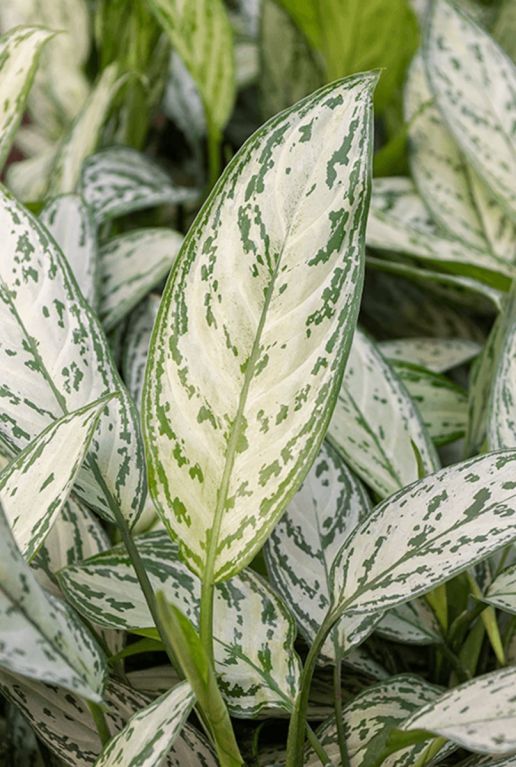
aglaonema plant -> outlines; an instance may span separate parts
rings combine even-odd
[[[0,764],[117,767],[317,767],[421,767],[432,764],[511,767],[515,751],[516,479],[514,125],[516,78],[513,63],[487,31],[485,9],[471,5],[476,21],[450,0],[434,0],[419,27],[406,2],[330,3],[323,14],[316,3],[137,0],[119,37],[124,4],[71,0],[22,6],[8,0],[0,11],[0,164],[8,170],[0,194],[0,548],[0,731],[6,736]],[[410,168],[410,176],[371,178],[374,159],[389,157],[395,140],[396,167]],[[355,68],[353,61],[392,67],[386,77],[370,70],[322,84]],[[408,33],[402,50],[386,45],[391,27]],[[260,126],[254,102],[258,92],[268,121]],[[382,20],[381,35],[369,37],[370,17]],[[401,89],[406,58],[421,43]],[[61,85],[54,75],[68,61]],[[72,18],[90,20],[75,31]]]

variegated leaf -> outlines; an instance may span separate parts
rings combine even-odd
[[[73,274],[84,297],[94,309],[97,305],[97,233],[95,223],[88,208],[80,196],[73,194],[59,196],[49,201],[40,214],[41,221],[56,241],[71,267]]]
[[[468,396],[466,391],[448,378],[411,363],[399,362],[394,362],[392,366],[408,391],[422,418],[428,433],[436,445],[440,446],[456,440],[464,435],[467,426],[468,416]]]
[[[100,264],[100,302],[99,313],[105,327],[108,331],[115,326],[144,298],[147,293],[167,276],[174,262],[183,240],[182,235],[174,230],[163,228],[138,229],[116,237],[107,242],[101,249],[99,254]]]
[[[438,466],[437,456],[418,412],[401,381],[372,341],[358,328],[355,333],[344,377],[328,432],[328,438],[358,475],[383,498],[418,478],[418,456],[414,449],[415,444],[428,473]]]
[[[470,163],[512,216],[516,217],[515,154],[516,120],[516,73],[513,63],[488,34],[448,0],[437,0],[433,5],[429,20],[424,52],[425,63],[431,87],[445,122]]]
[[[333,560],[349,534],[370,512],[370,501],[360,482],[354,477],[336,451],[328,443],[324,443],[301,488],[294,497],[268,540],[265,550],[268,571],[273,584],[285,601],[309,643],[313,641],[327,613],[331,598],[331,589],[328,578]],[[360,616],[349,621],[345,616],[322,650],[322,657],[325,662],[335,663],[334,642],[338,642],[342,650],[347,650],[364,639],[374,628],[375,618],[368,617],[363,621]]]
[[[25,559],[31,560],[44,541],[67,499],[88,450],[102,410],[112,397],[110,395],[65,416],[46,427],[9,465],[0,475],[0,500],[16,542]]]
[[[500,290],[477,279],[461,275],[435,271],[430,263],[429,268],[417,266],[405,260],[402,256],[400,261],[392,260],[394,255],[382,253],[379,258],[368,254],[366,258],[366,267],[393,275],[401,277],[420,287],[426,294],[426,300],[433,298],[438,303],[439,311],[447,313],[455,306],[457,315],[460,309],[462,317],[462,322],[467,325],[464,309],[475,314],[492,316],[502,307],[504,298],[506,294]],[[479,333],[470,333],[467,335],[475,337]],[[403,327],[402,332],[406,333],[408,329]]]
[[[173,205],[193,200],[198,194],[193,190],[175,185],[167,174],[147,156],[127,147],[112,147],[98,152],[87,159],[82,170],[81,181],[82,194],[99,222],[157,205],[169,204]]]
[[[479,250],[491,251],[499,257],[512,262],[516,254],[514,244],[515,226],[465,159],[445,124],[435,102],[428,81],[423,60],[419,54],[414,60],[409,74],[405,95],[405,115],[410,124],[411,171],[419,191],[436,222],[451,234]]]
[[[170,40],[175,50],[181,58],[196,84],[204,106],[207,122],[212,124],[219,130],[224,127],[232,110],[235,93],[235,82],[233,40],[231,26],[222,0],[191,0],[187,3],[176,0],[149,0],[149,4]]]
[[[495,357],[495,367],[491,369],[492,380],[489,398],[487,418],[487,438],[490,449],[495,450],[501,448],[516,447],[516,290],[513,290],[498,321],[497,327],[492,331]],[[489,362],[490,346],[486,353]]]
[[[496,576],[489,586],[484,598],[486,602],[505,611],[516,614],[516,565],[511,565]]]
[[[290,106],[320,86],[323,81],[323,76],[320,70],[320,66],[302,34],[297,28],[290,16],[275,0],[264,0],[263,5],[260,31],[262,54],[261,59],[260,88],[262,112],[267,117],[275,114]]]
[[[383,731],[391,730],[399,726],[416,711],[438,697],[440,690],[416,676],[408,675],[401,675],[392,677],[366,689],[345,706],[343,713],[347,749],[351,767],[360,767],[371,740]],[[340,764],[340,753],[335,718],[331,717],[316,731],[320,741],[334,764]],[[411,767],[427,744],[423,744],[409,747],[389,757],[382,762],[382,767]],[[311,750],[305,758],[304,767],[319,767],[320,762]]]
[[[422,730],[442,736],[465,748],[476,752],[493,754],[510,754],[516,750],[516,697],[514,693],[516,682],[516,667],[496,671],[477,678],[445,693],[409,718],[400,728],[405,731]]]
[[[0,646],[0,667],[22,675],[64,687],[92,701],[100,701],[105,672],[104,659],[92,638],[71,610],[58,600],[45,594],[18,549],[3,510],[0,505],[0,631],[2,639]]]
[[[367,228],[367,243],[369,247],[406,254],[425,262],[429,262],[435,267],[463,275],[473,277],[495,287],[506,290],[510,285],[510,281],[516,273],[515,266],[487,251],[479,250],[460,240],[441,232],[429,217],[428,210],[418,194],[412,181],[407,178],[396,177],[375,179]]]
[[[418,598],[412,601],[402,604],[386,612],[375,628],[376,632],[390,640],[396,642],[421,645],[442,643],[443,639],[439,624],[431,608],[423,598]]]
[[[299,681],[299,662],[293,651],[295,632],[293,621],[282,602],[264,581],[249,569],[231,580],[217,585],[215,596],[214,632],[216,668],[221,688],[231,713],[241,716],[252,716],[273,709],[289,710],[296,695]],[[117,547],[87,561],[64,569],[59,575],[59,582],[69,601],[91,621],[102,626],[135,629],[153,627],[153,621],[126,551],[123,547]],[[178,558],[178,548],[163,531],[141,535],[136,542],[150,580],[156,590],[162,591],[166,599],[183,612],[196,627],[199,615],[200,582]]]
[[[53,163],[50,175],[48,193],[53,196],[76,191],[80,178],[81,168],[84,161],[96,148],[114,96],[118,88],[118,73],[116,63],[105,68],[80,111],[59,145]]]
[[[183,682],[156,700],[133,716],[118,735],[111,740],[95,764],[95,767],[155,767],[162,763],[183,728],[194,702],[194,695],[188,682]]]
[[[166,527],[180,540],[182,554],[190,567],[210,581],[229,577],[243,567],[259,549],[308,470],[322,440],[336,395],[355,323],[360,294],[371,141],[371,94],[377,75],[367,73],[327,86],[264,125],[233,159],[188,234],[164,294],[156,324],[147,367],[143,417],[148,449],[149,487]],[[197,352],[202,338],[203,354]]]
[[[4,165],[14,140],[16,131],[24,113],[27,99],[44,44],[53,36],[54,32],[40,28],[26,26],[15,28],[0,38],[0,171]]]
[[[423,338],[405,338],[383,341],[378,344],[381,353],[392,363],[397,361],[411,363],[425,368],[436,373],[443,373],[468,362],[479,354],[482,345],[473,340],[457,338]]]
[[[401,490],[376,507],[366,520],[348,539],[337,556],[331,573],[335,614],[339,615],[346,610],[352,614],[373,612],[390,608],[428,591],[516,538],[516,485],[514,478],[516,463],[516,451],[500,451],[448,467]]]
[[[60,515],[46,537],[45,541],[32,562],[32,569],[36,571],[37,580],[44,588],[57,596],[61,593],[58,587],[55,573],[64,567],[83,560],[109,548],[110,544],[109,538],[95,515],[74,498],[70,497],[64,506]]]
[[[135,404],[140,408],[146,363],[152,332],[159,306],[160,299],[154,295],[149,295],[131,314],[127,327],[124,340],[124,347],[122,359],[122,371],[124,380]]]
[[[102,749],[98,733],[88,708],[80,698],[58,688],[18,677],[0,670],[0,690],[9,700],[20,708],[43,743],[69,767],[93,767]],[[194,727],[186,724],[163,763],[163,767],[218,767],[213,752],[205,739]],[[113,681],[108,681],[105,692],[106,707],[105,716],[111,733],[119,732],[130,718],[149,704],[149,698],[128,687]]]
[[[69,267],[55,242],[32,216],[5,191],[0,190],[0,226],[3,233],[2,254],[0,265],[0,358],[2,366],[2,386],[0,390],[0,432],[12,450],[21,450],[51,422],[113,391],[121,394],[105,408],[92,442],[90,456],[103,478],[101,484],[90,469],[81,471],[77,491],[90,506],[106,516],[110,516],[108,492],[129,521],[137,519],[143,500],[144,479],[142,449],[139,437],[136,412],[113,365],[107,343],[96,318],[77,288]]]

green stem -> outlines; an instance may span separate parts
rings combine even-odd
[[[99,705],[90,701],[86,701],[94,722],[103,747],[111,740],[111,735],[103,712]]]
[[[97,463],[93,458],[89,462],[93,473],[107,500],[111,511],[122,536],[123,541],[128,553],[153,620],[170,661],[175,669],[181,671],[175,658],[174,652],[161,623],[156,607],[155,594],[135,543],[132,537],[128,524],[101,473]]]
[[[467,682],[471,677],[470,675],[463,665],[459,657],[444,643],[438,646],[448,661],[455,672],[460,682]]]
[[[200,613],[199,630],[199,635],[206,654],[213,667],[214,661],[213,636],[213,617],[214,595],[214,585],[211,579],[203,579],[201,587]]]
[[[331,759],[314,732],[311,728],[307,722],[306,727],[306,731],[308,740],[313,750],[323,765],[331,765]]]
[[[289,728],[287,746],[287,758],[286,767],[299,767],[303,762],[303,754],[306,716],[308,706],[311,683],[320,651],[337,618],[330,613],[321,626],[308,653],[300,680],[300,692],[297,697]]]
[[[424,767],[433,757],[437,755],[442,748],[447,742],[444,737],[437,738],[431,743],[428,746],[423,752],[415,763],[413,767]]]
[[[344,722],[342,702],[342,684],[341,680],[342,658],[342,649],[337,635],[335,635],[334,640],[335,663],[333,679],[334,683],[334,705],[338,740],[342,767],[350,767],[350,763],[346,740],[346,734]]]

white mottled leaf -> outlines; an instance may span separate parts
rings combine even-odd
[[[41,221],[56,241],[71,267],[73,274],[84,297],[94,309],[97,305],[97,233],[95,223],[88,208],[80,196],[73,194],[66,194],[54,198],[47,203],[40,215]]]
[[[155,767],[161,764],[184,726],[194,702],[194,695],[188,682],[183,682],[153,702],[133,716],[118,735],[110,741],[96,763],[96,767]]]
[[[54,241],[34,218],[4,190],[0,190],[0,225],[2,232],[2,258],[0,262],[0,360],[2,368],[2,385],[0,389],[0,432],[12,450],[20,451],[51,422],[113,391],[120,391],[119,397],[106,406],[93,439],[89,456],[96,464],[108,488],[107,492],[87,467],[81,471],[76,491],[93,508],[106,516],[110,514],[108,493],[112,495],[129,521],[137,519],[143,500],[143,458],[136,413],[114,367],[106,340],[96,318],[77,288],[69,266]]]
[[[366,520],[348,539],[337,556],[332,571],[335,614],[339,615],[345,610],[352,614],[385,610],[426,592],[487,556],[498,548],[516,539],[516,483],[514,479],[516,451],[500,451],[469,460],[441,470],[404,488],[376,507]]]
[[[406,254],[445,270],[474,278],[501,289],[508,289],[511,279],[516,273],[514,265],[497,257],[488,251],[480,250],[439,230],[429,216],[428,210],[418,194],[411,179],[400,177],[375,179],[372,196],[367,228],[367,243],[369,247]]]
[[[125,334],[122,361],[122,367],[123,377],[129,391],[136,405],[140,408],[145,370],[152,332],[159,306],[160,299],[155,295],[151,294],[131,313]]]
[[[497,256],[513,262],[515,254],[514,238],[515,232],[514,225],[466,160],[444,122],[429,85],[422,56],[418,55],[412,63],[405,92],[405,115],[409,124],[411,171],[419,191],[436,222],[451,234],[478,249],[491,251]]]
[[[466,391],[448,378],[440,374],[434,373],[420,366],[402,362],[393,362],[393,368],[408,391],[422,418],[428,433],[436,445],[440,446],[454,441],[463,436],[467,427],[468,415],[468,396]]]
[[[108,331],[115,326],[144,298],[147,293],[167,276],[174,262],[184,237],[174,230],[163,228],[134,230],[111,239],[101,249],[99,254],[100,266],[100,302],[99,313],[105,327]]]
[[[48,767],[41,753],[39,745],[35,734],[26,720],[21,713],[18,708],[8,703],[6,707],[5,726],[5,733],[2,732],[2,745],[3,749],[2,753],[12,760],[11,764],[16,767]]]
[[[414,446],[418,449],[427,472],[437,468],[437,456],[425,429],[420,415],[396,373],[380,353],[374,343],[359,328],[355,333],[341,388],[328,432],[328,438],[358,475],[381,496],[386,496],[418,478],[418,461]]]
[[[214,624],[215,655],[219,684],[231,712],[241,716],[252,716],[270,709],[289,709],[296,695],[299,681],[299,662],[293,651],[295,632],[293,621],[282,602],[267,583],[252,571],[247,570],[230,580],[217,585],[215,593]],[[59,582],[71,603],[91,621],[105,627],[139,629],[153,627],[153,622],[129,558],[123,547],[117,547],[87,561],[64,569],[59,575]],[[179,559],[177,547],[169,538],[164,530],[137,537],[136,542],[152,585],[197,626],[199,614],[200,582]]]
[[[494,366],[485,371],[487,375],[491,373],[491,386],[488,405],[487,420],[487,438],[490,449],[495,450],[501,448],[516,447],[516,290],[513,291],[498,321],[498,326],[492,331],[495,357]],[[486,365],[489,362],[491,347],[486,352],[487,356]]]
[[[149,488],[165,525],[181,543],[182,554],[191,568],[211,581],[229,577],[243,567],[259,549],[310,466],[322,440],[340,380],[356,319],[360,294],[369,169],[371,100],[376,74],[364,74],[329,85],[268,122],[252,136],[228,166],[188,234],[163,295],[147,366],[143,415],[148,451]]]
[[[146,155],[126,147],[112,147],[98,152],[87,159],[83,167],[81,179],[81,188],[83,197],[92,209],[99,222],[149,207],[166,204],[177,204],[193,200],[197,195],[194,190],[176,186],[165,172]]]
[[[493,754],[509,754],[516,750],[516,697],[514,693],[516,682],[516,667],[496,671],[477,678],[445,693],[436,700],[426,706],[401,725],[402,730],[423,730],[437,734],[472,751]]]
[[[110,399],[110,395],[65,416],[46,427],[9,465],[0,475],[0,500],[18,547],[25,558],[31,560],[45,539],[66,501],[90,445],[101,412]]]
[[[325,617],[331,600],[331,587],[328,579],[333,559],[352,530],[366,517],[370,510],[370,501],[363,487],[347,468],[337,452],[328,443],[324,443],[301,488],[294,497],[270,537],[264,551],[271,581],[285,601],[307,640],[312,643]],[[323,647],[322,656],[326,662],[335,663],[334,641],[338,641],[342,650],[347,650],[364,639],[373,629],[375,619],[362,620],[359,615],[358,619],[342,619],[337,629]]]
[[[190,0],[186,3],[181,0],[149,0],[149,5],[169,38],[173,47],[182,60],[196,84],[203,103],[208,122],[214,124],[218,129],[222,129],[226,123],[232,110],[235,93],[235,84],[233,38],[231,26],[222,0]]]
[[[78,697],[55,687],[24,679],[0,670],[0,690],[9,700],[20,708],[39,737],[52,752],[57,755],[67,767],[93,767],[102,749],[98,733],[86,704]],[[211,748],[205,739],[194,727],[186,724],[163,763],[163,767],[218,767]],[[107,684],[104,697],[106,702],[105,716],[111,733],[119,732],[130,718],[149,704],[149,698],[128,687],[110,680]]]
[[[411,363],[420,366],[437,373],[443,373],[468,362],[481,352],[481,345],[473,340],[457,338],[421,338],[403,338],[384,341],[379,342],[378,346],[382,354],[391,362],[399,361]]]
[[[18,549],[3,510],[0,505],[0,632],[2,639],[0,646],[0,667],[22,675],[64,687],[92,701],[100,701],[105,672],[105,662],[97,646],[87,631],[68,607],[56,599],[45,594]]]
[[[401,675],[392,677],[366,689],[344,707],[343,715],[347,746],[351,767],[360,767],[370,741],[383,730],[398,727],[412,714],[426,704],[434,700],[439,694],[439,688],[429,684],[417,676]],[[339,764],[340,755],[335,718],[331,717],[316,731],[321,743],[335,764]],[[411,767],[427,744],[423,744],[409,747],[389,757],[382,762],[382,767]],[[319,767],[320,763],[315,754],[310,750],[304,761],[304,767]]]
[[[430,15],[423,53],[431,87],[446,124],[469,161],[511,215],[516,216],[515,155],[516,120],[516,71],[510,59],[486,32],[448,0],[436,0]]]
[[[114,96],[118,88],[118,74],[116,65],[112,64],[104,69],[96,84],[92,90],[82,108],[59,144],[51,170],[48,193],[53,196],[76,191],[80,178],[81,167],[84,161],[96,148]]]
[[[504,570],[496,576],[489,586],[484,598],[486,602],[505,611],[516,614],[516,565],[512,565]]]
[[[40,28],[26,26],[13,29],[0,38],[0,170],[4,165],[14,140],[16,131],[24,113],[27,99],[44,44],[53,36],[54,32]]]
[[[396,642],[421,645],[442,643],[443,639],[438,622],[432,610],[423,598],[418,598],[387,611],[375,628],[376,632],[390,640]]]
[[[47,590],[57,596],[61,593],[57,585],[56,572],[66,566],[85,559],[109,548],[110,544],[109,538],[95,515],[74,498],[70,497],[67,501],[32,563],[32,569],[35,570],[38,582]]]

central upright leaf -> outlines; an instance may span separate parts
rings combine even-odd
[[[149,487],[168,531],[180,540],[182,552],[190,567],[208,581],[228,578],[248,563],[301,483],[318,450],[335,403],[357,316],[362,284],[364,237],[370,185],[372,93],[378,76],[368,72],[327,86],[266,123],[245,145],[229,165],[188,234],[164,292],[152,340],[146,374],[143,416],[149,463]]]

